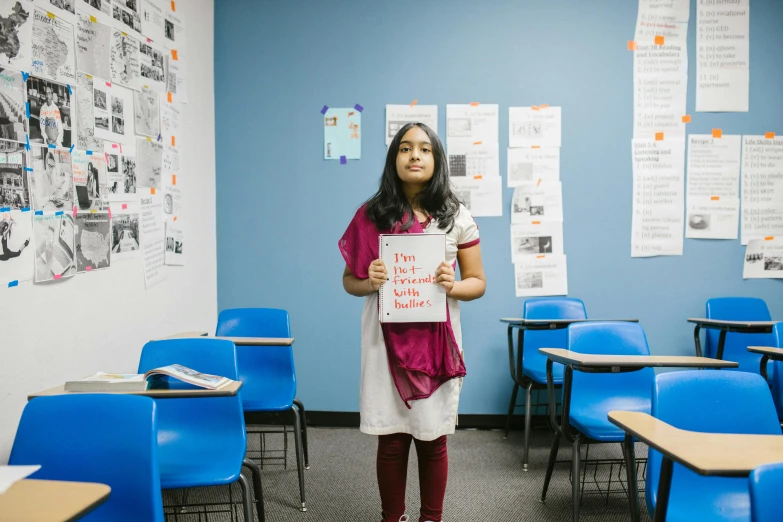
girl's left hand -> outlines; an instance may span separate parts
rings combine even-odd
[[[446,294],[449,295],[453,289],[455,282],[455,272],[452,266],[444,261],[439,266],[436,273],[437,278],[435,281],[446,289]]]

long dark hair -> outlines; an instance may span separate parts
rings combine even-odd
[[[404,231],[412,226],[415,217],[411,203],[406,198],[401,181],[397,173],[396,160],[401,141],[406,132],[415,126],[420,128],[427,134],[432,147],[434,162],[433,176],[416,198],[416,203],[434,217],[440,229],[450,232],[454,225],[454,219],[459,210],[460,201],[452,191],[449,179],[447,158],[443,146],[436,133],[423,123],[408,123],[399,130],[389,146],[385,164],[378,190],[366,203],[366,214],[379,230],[390,230],[397,223],[401,221],[407,211],[408,219],[401,225]]]

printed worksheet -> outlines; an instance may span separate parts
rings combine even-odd
[[[472,103],[470,104],[447,104],[447,150],[453,146],[462,144],[487,143],[498,143],[498,104],[486,104]]]
[[[386,104],[386,133],[385,142],[388,147],[399,130],[406,124],[416,122],[425,124],[437,134],[438,132],[438,109],[437,105],[392,105]]]
[[[741,242],[744,246],[752,239],[772,236],[783,237],[783,137],[749,136],[745,135],[743,139],[742,166],[741,172],[742,204]]]
[[[542,222],[538,220],[532,220],[525,223],[511,224],[511,238],[512,262],[524,261],[527,256],[534,256],[542,254],[564,254],[563,239],[563,222]]]
[[[499,177],[499,146],[497,142],[489,143],[463,143],[459,142],[448,147],[449,176],[457,178],[480,179],[486,177]]]
[[[535,148],[508,148],[507,153],[507,187],[513,187],[525,184],[548,183],[560,180],[560,147],[537,147]]]
[[[545,182],[547,183],[519,185],[514,188],[511,209],[511,223],[529,223],[534,220],[543,221],[563,221],[562,187],[559,181]]]
[[[516,297],[530,297],[568,295],[566,255],[540,254],[527,256],[514,263]]]
[[[450,178],[453,191],[474,217],[483,217],[502,216],[502,178],[499,176],[492,176],[479,179],[454,177]]]
[[[509,146],[513,148],[538,146],[543,147],[561,147],[562,137],[561,107],[547,107],[534,106],[530,107],[509,107]]]
[[[753,239],[748,242],[746,250],[743,271],[743,279],[756,278],[762,278],[783,279],[783,238],[773,237],[766,238]]]

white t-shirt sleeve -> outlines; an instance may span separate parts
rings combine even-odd
[[[479,230],[472,216],[468,210],[464,205],[460,205],[459,211],[455,219],[455,226],[458,231],[458,236],[457,245],[458,249],[464,249],[474,246],[480,242],[479,235]]]

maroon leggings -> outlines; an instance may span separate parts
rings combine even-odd
[[[379,436],[377,459],[377,473],[382,506],[382,522],[398,522],[405,511],[405,496],[408,460],[411,439],[415,443],[418,460],[421,503],[420,522],[441,520],[448,473],[447,439],[445,435],[428,442],[415,439],[409,434],[398,433]]]

